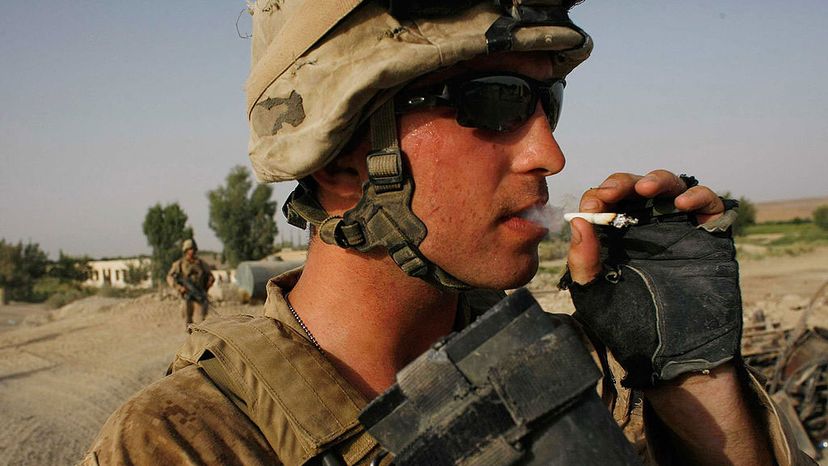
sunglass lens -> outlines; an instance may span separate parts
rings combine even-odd
[[[462,85],[456,98],[457,108],[457,122],[463,126],[498,131],[511,131],[522,125],[532,114],[537,101],[530,85],[524,80],[517,77],[507,76],[492,76],[471,80]]]
[[[556,127],[562,110],[563,95],[565,84],[563,81],[555,81],[552,85],[541,89],[541,100],[550,126],[553,131]]]

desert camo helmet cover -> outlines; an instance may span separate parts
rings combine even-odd
[[[196,243],[193,239],[185,239],[182,243],[182,251],[185,252],[188,250],[192,249],[196,250],[198,249]]]
[[[556,77],[562,78],[589,56],[592,49],[591,37],[571,22],[567,13],[576,0],[407,0],[259,0],[250,7],[253,16],[252,65],[246,88],[248,117],[250,125],[249,154],[256,177],[263,182],[297,180],[301,182],[282,208],[291,224],[304,228],[310,223],[315,225],[323,242],[364,251],[382,245],[405,272],[447,289],[469,288],[423,256],[417,248],[427,233],[425,226],[410,209],[413,183],[408,175],[398,144],[392,96],[415,78],[481,55],[503,51],[549,51],[554,58]],[[372,151],[367,156],[369,177],[358,205],[341,216],[330,217],[314,198],[309,175],[325,166],[344,148],[361,122],[370,121]]]

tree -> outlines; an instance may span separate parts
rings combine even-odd
[[[746,234],[746,228],[747,226],[756,224],[756,207],[750,200],[743,196],[739,197],[739,214],[737,219],[733,226],[734,235],[738,236],[742,236]]]
[[[58,260],[51,263],[48,269],[47,275],[56,278],[61,281],[66,282],[83,282],[88,278],[91,270],[88,263],[91,259],[87,256],[72,256],[65,254],[61,249]]]
[[[21,241],[15,245],[11,243],[7,243],[4,239],[0,239],[0,287],[4,287],[7,299],[26,301],[32,301],[36,299],[33,287],[36,281],[46,274],[48,263],[48,256],[42,251],[37,243],[28,242],[25,247]]]
[[[828,205],[823,205],[816,208],[812,213],[813,221],[817,226],[824,230],[828,230]]]
[[[738,199],[739,205],[738,212],[738,216],[736,220],[732,225],[732,229],[734,236],[741,236],[746,234],[746,227],[756,223],[756,208],[752,201],[743,196]],[[732,197],[731,192],[726,192],[721,196],[727,199]]]
[[[193,237],[192,227],[186,225],[188,218],[186,214],[176,202],[163,207],[159,203],[149,209],[143,223],[143,231],[152,250],[152,276],[154,283],[158,284],[163,282],[167,272],[175,260],[181,256],[180,246],[185,239],[189,239]]]
[[[152,270],[151,266],[145,262],[142,258],[138,258],[138,265],[131,263],[127,264],[127,268],[124,279],[125,283],[135,286],[139,285],[142,283],[149,277]]]
[[[261,259],[274,251],[274,240],[278,230],[273,217],[276,210],[276,202],[271,200],[272,188],[259,183],[254,189],[248,170],[241,166],[235,166],[226,177],[226,184],[208,192],[209,207],[209,225],[223,244],[223,259],[233,267],[237,266],[240,261]]]

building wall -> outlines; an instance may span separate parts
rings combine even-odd
[[[215,285],[226,284],[236,284],[235,275],[235,269],[228,270],[220,269],[214,269],[210,271],[215,280]]]
[[[126,282],[126,274],[130,266],[134,267],[138,267],[142,265],[149,268],[151,260],[147,258],[134,258],[130,259],[123,259],[92,261],[88,262],[90,269],[90,277],[84,283],[85,286],[98,287],[110,286],[114,288],[125,288],[129,286]],[[223,284],[235,284],[235,269],[231,270],[214,270],[210,270],[215,279],[216,285]],[[151,279],[147,279],[135,287],[140,288],[150,288],[152,285]]]
[[[145,266],[149,268],[150,260],[147,258],[133,258],[131,259],[123,259],[91,261],[87,264],[90,266],[90,278],[83,284],[87,286],[98,287],[110,286],[114,288],[124,288],[130,286],[126,282],[126,273],[130,266],[135,267]],[[150,279],[148,278],[135,287],[141,288],[150,288],[152,284]]]

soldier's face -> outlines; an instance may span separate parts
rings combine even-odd
[[[189,260],[193,260],[196,256],[196,251],[194,248],[190,248],[185,251],[185,257]]]
[[[562,170],[566,161],[551,131],[540,103],[536,110],[527,122],[513,131],[504,133],[463,127],[456,122],[454,110],[447,108],[436,108],[407,113],[400,117],[400,135],[402,148],[408,158],[415,183],[412,209],[428,228],[428,233],[421,245],[421,251],[431,260],[456,277],[475,286],[500,289],[513,288],[528,282],[537,270],[538,262],[537,246],[548,230],[523,218],[520,214],[535,206],[545,204],[548,198],[546,177]],[[551,61],[543,54],[507,54],[485,57],[448,70],[448,75],[453,77],[459,73],[481,71],[509,71],[541,80],[552,77]],[[424,78],[429,81],[440,80],[440,75]]]

